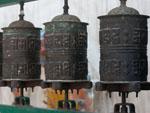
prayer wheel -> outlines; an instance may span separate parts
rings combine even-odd
[[[41,71],[40,60],[40,28],[35,28],[33,24],[32,23],[25,20],[24,21],[24,17],[23,8],[24,4],[25,3],[21,2],[21,10],[20,19],[10,24],[9,27],[3,28],[3,51],[3,79],[6,79],[11,80],[9,79],[16,80],[35,80],[35,79],[39,80],[40,78]]]
[[[45,68],[46,76],[46,80],[87,80],[88,69],[87,54],[87,25],[89,24],[81,22],[79,18],[73,15],[69,15],[68,12],[69,7],[68,4],[68,0],[65,0],[64,13],[64,14],[54,17],[51,22],[45,23],[45,27],[46,31],[45,35],[46,39],[46,48],[47,56]]]
[[[148,68],[147,53],[148,33],[148,26],[147,20],[149,17],[144,15],[140,15],[138,11],[135,9],[126,6],[126,1],[128,0],[119,0],[122,2],[121,3],[120,7],[115,8],[111,10],[108,14],[109,15],[101,16],[99,17],[100,21],[100,50],[101,54],[100,65],[100,75],[101,81],[110,82],[121,81],[125,82],[126,81],[145,81],[147,80]]]

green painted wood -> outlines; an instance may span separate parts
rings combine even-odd
[[[10,106],[0,105],[0,113],[82,113],[80,112],[66,111],[62,111],[52,110],[44,109],[29,107],[20,107]]]
[[[0,7],[8,6],[9,5],[13,5],[18,3],[22,0],[0,0]],[[24,0],[22,1],[27,2],[35,1],[37,0]]]

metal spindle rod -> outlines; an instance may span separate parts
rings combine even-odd
[[[20,90],[20,97],[19,102],[20,100],[20,105],[24,105],[23,101],[22,100],[23,96],[24,98],[24,88],[21,87]]]
[[[64,8],[63,6],[64,11],[64,15],[68,15],[69,13],[68,14],[69,10],[68,12],[69,9],[68,0],[64,0]]]
[[[126,4],[127,0],[120,0],[121,2],[121,6],[126,6]]]
[[[64,103],[65,101],[64,106],[66,109],[70,109],[68,105],[70,105],[68,103],[69,97],[68,90],[65,90],[65,98]]]
[[[19,18],[20,20],[24,20],[24,1],[21,1],[20,4],[20,13]]]
[[[124,92],[122,92],[122,104],[121,113],[128,113],[126,103],[126,93]]]
[[[24,97],[24,88],[20,88],[20,96],[23,97]]]

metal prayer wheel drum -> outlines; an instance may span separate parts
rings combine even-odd
[[[41,68],[39,63],[40,39],[40,29],[36,28],[34,28],[32,24],[26,21],[22,20],[20,21],[18,21],[11,24],[10,25],[8,28],[4,28],[3,39],[3,79],[40,79],[40,74],[41,74],[40,70]]]
[[[40,38],[40,29],[36,28],[34,28],[32,24],[26,21],[23,20],[12,23],[8,28],[3,28],[4,31],[3,36],[4,37],[3,40],[3,79],[40,79],[40,66],[39,62]]]
[[[68,14],[68,4],[65,4],[64,9],[64,14],[62,15],[57,16],[50,22],[45,24],[46,34],[45,33],[46,39],[47,61],[46,66],[45,64],[46,80],[87,80],[88,69],[87,56],[87,23],[82,23],[78,17],[71,15]],[[67,9],[66,7],[67,5]]]
[[[22,16],[24,15],[20,15],[20,20],[14,22],[9,25],[9,27],[5,28],[3,28],[3,51],[3,79],[22,80],[35,80],[35,79],[39,80],[40,78],[41,71],[41,67],[39,63],[40,57],[40,53],[39,55],[40,49],[40,30],[39,28],[35,28],[33,24],[29,22],[24,20]]]
[[[147,22],[148,16],[140,15],[139,14],[135,9],[127,7],[125,4],[126,0],[121,0],[121,6],[110,11],[108,15],[99,17],[100,21],[101,19],[100,26],[100,36],[101,54],[100,69],[100,73],[101,81],[146,81],[147,79],[148,68],[147,57],[147,53],[148,33]]]

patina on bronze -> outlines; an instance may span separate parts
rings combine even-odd
[[[39,28],[35,28],[33,24],[29,22],[24,20],[24,12],[23,14],[24,7],[23,9],[24,4],[25,3],[21,2],[21,11],[20,18],[19,20],[12,23],[7,28],[3,28],[4,33],[3,34],[3,75],[3,79],[20,80],[35,80],[35,79],[39,80],[40,78],[41,71],[41,67],[39,63],[40,57],[40,53],[39,55],[40,49],[40,30]]]
[[[87,56],[87,23],[82,23],[78,17],[71,15],[69,15],[68,11],[69,7],[68,4],[68,0],[65,0],[64,10],[64,14],[57,16],[53,19],[52,18],[52,22],[45,23],[46,32],[45,37],[46,35],[46,43],[47,57],[47,61],[45,66],[46,78],[48,80],[87,80],[88,69]]]
[[[132,8],[127,7],[126,4],[126,0],[120,0],[121,2],[121,6],[114,9],[109,12],[109,15],[99,17],[100,21],[100,45],[101,51],[100,49],[101,54],[100,67],[100,75],[101,81],[110,82],[121,81],[125,82],[126,81],[146,81],[147,79],[148,68],[147,57],[147,53],[148,33],[147,20],[149,17],[144,15],[140,15],[138,11]]]

